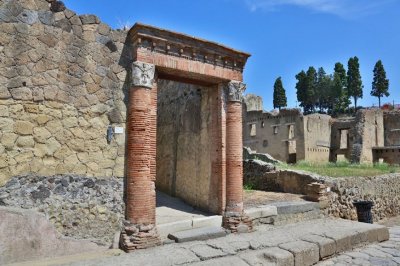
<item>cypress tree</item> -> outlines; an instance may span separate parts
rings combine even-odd
[[[278,77],[275,82],[274,87],[273,98],[273,102],[274,108],[279,108],[279,111],[282,107],[286,107],[287,105],[287,99],[285,90],[282,83],[281,77]]]
[[[385,96],[389,96],[389,91],[388,93],[389,85],[389,81],[386,77],[386,73],[383,65],[381,60],[380,60],[375,64],[374,71],[373,69],[374,76],[372,84],[371,96],[373,96],[378,97],[379,103],[379,107],[381,107],[381,97]]]
[[[338,61],[335,65],[334,69],[333,94],[336,99],[335,103],[334,110],[337,113],[343,113],[349,108],[350,102],[350,101],[347,89],[347,76],[346,71],[343,65],[339,62]]]
[[[307,112],[306,101],[307,80],[307,76],[305,72],[303,70],[296,75],[297,82],[296,85],[296,91],[297,99],[299,103],[300,106],[303,107],[305,113]]]
[[[317,76],[317,72],[315,68],[311,66],[307,71],[306,76],[307,74],[306,85],[307,83],[305,96],[306,96],[305,100],[307,108],[310,112],[314,112],[315,111],[315,107],[317,103],[316,94]]]
[[[357,110],[357,101],[358,99],[363,97],[363,88],[360,71],[359,66],[359,60],[356,56],[354,57],[349,59],[348,64],[347,81],[348,89],[347,87],[348,93],[348,95],[354,99],[355,111]]]

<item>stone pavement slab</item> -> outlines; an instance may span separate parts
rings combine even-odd
[[[359,243],[362,239],[362,244],[375,242],[376,244],[371,246],[370,254],[356,256],[344,255],[341,259],[345,261],[358,262],[367,261],[375,263],[380,262],[395,261],[397,253],[392,249],[396,247],[394,243],[389,242],[377,244],[377,240],[382,239],[377,233],[388,229],[384,226],[358,223],[351,221],[338,219],[321,219],[282,226],[268,227],[260,227],[258,231],[244,234],[230,234],[224,237],[209,240],[180,243],[175,243],[133,252],[104,258],[65,261],[64,265],[94,265],[98,266],[105,265],[214,265],[222,265],[311,265],[315,263],[321,258],[323,259],[335,250],[332,241],[337,244],[346,239],[344,247],[353,248],[352,244]],[[385,257],[370,257],[373,251],[375,255],[385,253]],[[363,252],[360,250],[352,250],[352,252]],[[334,263],[329,260],[323,263]],[[334,253],[337,254],[337,248]]]
[[[318,263],[319,266],[330,265],[340,266],[341,265],[374,265],[378,266],[393,265],[400,265],[400,240],[398,236],[400,235],[400,226],[396,226],[389,229],[390,235],[390,240],[380,243],[371,244],[364,247],[359,247],[347,252],[345,252],[340,255],[324,261]],[[386,236],[377,236],[378,240]]]

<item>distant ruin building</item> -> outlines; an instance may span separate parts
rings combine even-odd
[[[365,163],[386,162],[392,164],[400,164],[400,130],[399,111],[385,111],[375,108],[359,110],[354,117],[333,118],[328,115],[320,114],[303,115],[299,109],[284,109],[279,112],[264,112],[258,105],[263,102],[257,95],[245,96],[243,132],[243,138],[244,145],[259,153],[268,153],[278,160],[289,163],[294,163],[301,160],[312,162],[334,162],[346,159],[354,163]]]

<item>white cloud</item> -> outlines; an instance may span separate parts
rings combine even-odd
[[[269,11],[275,11],[279,9],[279,7],[287,5],[297,6],[299,7],[306,8],[315,12],[322,13],[327,13],[340,16],[349,18],[354,17],[364,16],[372,13],[379,12],[379,8],[390,3],[397,1],[398,0],[380,0],[378,1],[374,0],[246,0],[246,2],[251,11],[256,11],[261,9]]]

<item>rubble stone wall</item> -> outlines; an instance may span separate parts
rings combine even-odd
[[[12,176],[32,172],[48,176],[56,174],[72,173],[88,176],[124,176],[125,134],[114,135],[116,136],[107,144],[106,134],[108,126],[123,126],[126,118],[126,106],[124,102],[127,76],[126,67],[130,59],[129,50],[124,44],[127,33],[123,31],[113,30],[93,15],[78,15],[62,6],[53,6],[45,0],[25,0],[17,1],[5,0],[0,2],[0,184],[1,185]]]

